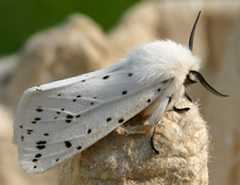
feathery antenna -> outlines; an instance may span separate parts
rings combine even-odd
[[[192,51],[193,46],[193,42],[195,30],[197,24],[201,13],[201,11],[199,11],[198,15],[193,26],[190,36],[189,41],[189,49]]]

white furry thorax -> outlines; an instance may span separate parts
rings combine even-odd
[[[150,85],[151,84],[157,84],[161,81],[170,79],[174,79],[176,85],[182,85],[186,77],[190,70],[198,70],[200,67],[200,59],[192,54],[191,50],[187,47],[170,40],[158,40],[148,43],[144,44],[131,51],[127,57],[126,62],[130,63],[129,67],[130,66],[137,76],[136,78],[142,83]]]

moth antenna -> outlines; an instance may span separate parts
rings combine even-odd
[[[224,97],[228,97],[228,95],[225,95],[219,92],[212,87],[204,78],[199,72],[195,71],[190,71],[190,73],[194,75],[205,88],[215,95]]]
[[[201,11],[199,11],[198,15],[193,26],[190,36],[189,41],[189,48],[192,52],[193,46],[193,42],[195,30],[197,24],[201,13]]]

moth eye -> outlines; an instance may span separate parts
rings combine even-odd
[[[185,80],[183,84],[185,85],[183,86],[186,86],[196,83],[197,81],[191,79],[190,74],[187,74]]]

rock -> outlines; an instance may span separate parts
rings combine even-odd
[[[223,87],[230,96],[223,100],[216,97],[209,98],[209,101],[205,102],[205,106],[204,114],[205,116],[211,124],[210,127],[210,132],[212,136],[212,140],[211,142],[213,149],[211,152],[212,159],[209,165],[212,178],[211,179],[211,183],[215,185],[223,185],[227,184],[236,185],[240,183],[240,177],[239,179],[240,169],[239,161],[240,151],[240,127],[239,123],[240,117],[239,113],[240,107],[240,91],[239,93],[240,85],[239,81],[240,77],[240,32],[240,23],[235,32],[232,36],[227,46],[226,54],[224,58],[224,62],[216,75],[216,86]]]
[[[98,142],[88,149],[63,163],[60,170],[60,175],[59,184],[64,185],[87,184],[85,185],[102,184],[107,185],[113,184],[118,185],[122,184],[126,185],[129,184],[133,185],[142,184],[180,184],[195,185],[199,184],[204,185],[208,185],[208,170],[207,166],[208,160],[208,135],[205,122],[199,114],[197,106],[185,100],[181,100],[179,104],[185,107],[191,107],[190,111],[180,114],[173,111],[166,111],[157,127],[154,142],[160,153],[159,156],[153,152],[150,145],[150,130],[148,125],[143,125],[141,117],[135,117],[119,128]],[[134,124],[134,129],[132,128]],[[128,130],[130,126],[130,131]]]

